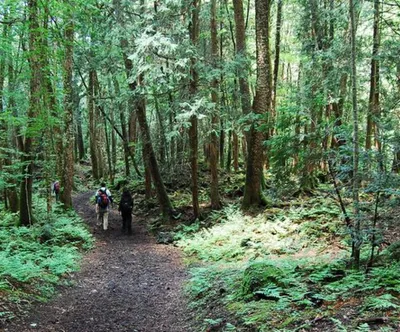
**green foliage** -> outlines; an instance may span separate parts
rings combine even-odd
[[[376,297],[372,297],[367,299],[364,304],[365,309],[370,310],[384,310],[399,309],[400,307],[398,303],[400,303],[398,297],[394,297],[393,295],[389,294],[383,294],[383,295]]]
[[[188,288],[195,305],[205,307],[216,301],[223,304],[245,327],[259,331],[292,331],[302,327],[311,326],[307,319],[311,321],[321,314],[335,323],[338,332],[355,330],[356,326],[351,325],[336,314],[335,306],[342,303],[357,303],[358,314],[363,317],[368,315],[369,311],[392,311],[392,315],[400,312],[399,303],[400,289],[398,275],[400,266],[392,261],[390,265],[371,268],[368,273],[348,269],[346,261],[340,258],[345,252],[335,253],[335,259],[325,251],[344,237],[348,238],[340,218],[340,211],[334,201],[317,197],[312,199],[293,201],[281,208],[268,208],[261,214],[253,216],[244,215],[235,205],[228,206],[209,217],[209,228],[205,228],[200,222],[187,226],[181,226],[178,245],[182,247],[187,255],[202,262],[207,261],[207,267],[195,268]],[[294,249],[288,251],[288,246]]]
[[[56,211],[48,215],[43,202],[36,198],[35,202],[40,202],[35,207],[38,222],[30,227],[16,227],[17,217],[6,212],[1,212],[0,219],[0,291],[5,292],[7,297],[15,301],[21,298],[34,298],[40,300],[44,300],[53,293],[54,285],[60,283],[66,274],[76,271],[79,267],[78,262],[81,256],[81,249],[87,250],[93,246],[93,239],[78,216],[71,212]],[[8,317],[10,314],[2,313]]]

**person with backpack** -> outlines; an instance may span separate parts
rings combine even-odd
[[[100,187],[97,191],[95,195],[96,202],[96,206],[97,220],[102,219],[103,225],[103,230],[107,230],[108,228],[108,215],[111,203],[113,203],[113,200],[111,192],[106,188],[106,184],[103,182]]]
[[[119,204],[119,208],[118,209],[122,217],[123,224],[122,227],[122,231],[123,233],[127,232],[129,235],[132,234],[132,220],[133,202],[133,198],[131,194],[128,189],[124,188]]]
[[[59,202],[60,186],[60,184],[58,180],[57,180],[53,183],[52,190],[55,196],[56,202]]]

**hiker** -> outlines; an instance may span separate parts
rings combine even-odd
[[[60,185],[60,184],[58,180],[57,180],[53,183],[52,188],[52,190],[55,196],[56,202],[59,202]]]
[[[103,223],[103,230],[107,230],[108,228],[108,214],[110,206],[110,205],[113,201],[112,195],[110,191],[106,188],[106,184],[103,182],[100,187],[95,194],[96,202],[96,206],[97,220],[102,219]]]
[[[121,214],[123,223],[122,228],[122,233],[124,233],[127,231],[128,235],[132,234],[132,217],[133,203],[133,199],[131,194],[127,188],[124,188],[120,201],[118,210]]]

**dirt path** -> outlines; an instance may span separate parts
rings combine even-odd
[[[182,292],[182,288],[187,276],[183,267],[179,250],[171,246],[157,245],[152,237],[147,234],[144,227],[136,217],[134,219],[132,236],[120,234],[121,222],[119,216],[115,210],[111,212],[109,220],[110,229],[104,233],[96,223],[94,208],[88,204],[91,193],[86,193],[75,198],[74,205],[76,209],[89,225],[96,237],[96,248],[84,258],[81,271],[71,276],[77,285],[65,289],[52,301],[34,308],[32,314],[23,320],[14,322],[4,330],[10,332],[53,331],[78,332],[122,332],[126,331],[133,332],[188,332],[196,330],[190,322],[190,316]]]

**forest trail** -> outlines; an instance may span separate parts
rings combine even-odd
[[[35,306],[29,316],[19,321],[15,321],[5,328],[5,332],[51,332],[78,332],[137,332],[185,332],[194,331],[189,319],[190,315],[183,294],[183,286],[187,276],[185,269],[181,262],[180,250],[171,246],[157,245],[155,241],[146,231],[139,216],[133,217],[133,234],[129,236],[121,233],[121,219],[115,207],[109,216],[109,230],[105,232],[97,224],[94,206],[89,203],[93,191],[76,196],[74,200],[74,208],[90,227],[96,238],[95,248],[85,256],[82,262],[81,271],[71,276],[74,286],[64,288],[51,302]]]

